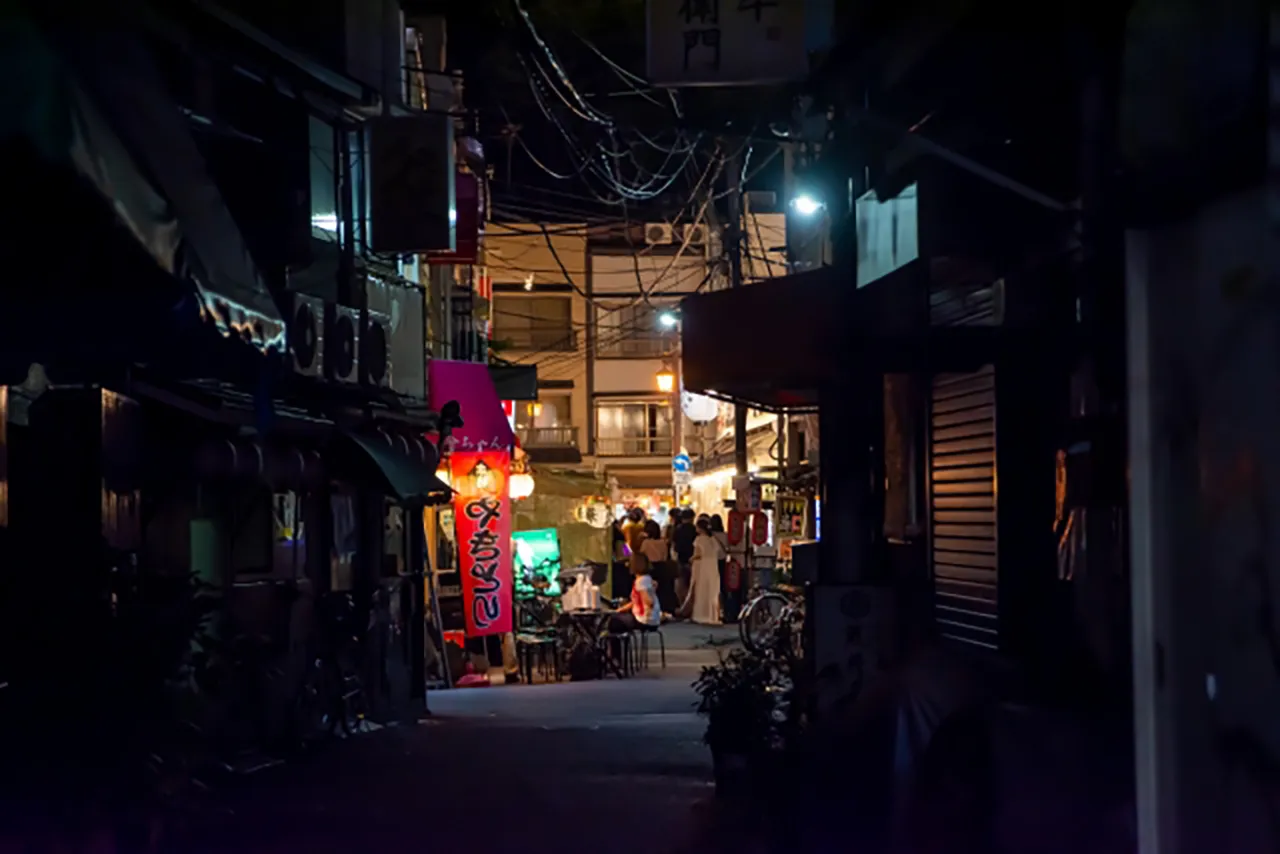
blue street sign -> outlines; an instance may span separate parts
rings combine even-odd
[[[688,455],[682,453],[675,456],[672,461],[672,467],[674,472],[686,473],[691,470],[691,461]]]

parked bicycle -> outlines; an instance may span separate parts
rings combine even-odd
[[[297,701],[297,724],[302,741],[319,736],[351,735],[363,729],[368,712],[367,697],[355,663],[358,659],[359,639],[354,628],[355,606],[348,594],[333,594],[319,601],[319,653],[309,668]]]
[[[780,651],[789,657],[797,660],[803,657],[803,630],[805,618],[805,601],[803,588],[786,585],[777,585],[771,588],[755,590],[740,612],[738,620],[739,634],[745,648],[756,654],[764,654],[770,651]]]

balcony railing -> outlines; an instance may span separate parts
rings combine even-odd
[[[578,428],[574,426],[560,426],[540,427],[518,426],[517,433],[521,444],[525,449],[578,447]]]
[[[515,350],[526,350],[571,352],[578,350],[577,330],[570,328],[524,329],[513,329],[496,326],[493,335],[495,342],[500,342]]]
[[[668,457],[673,454],[673,439],[669,436],[661,437],[596,437],[597,456],[653,456]]]
[[[597,336],[596,357],[601,358],[634,359],[659,358],[663,357],[674,351],[675,343],[671,337],[655,335],[651,336],[628,336],[619,339],[609,333],[615,331],[606,327],[601,330],[601,334]]]

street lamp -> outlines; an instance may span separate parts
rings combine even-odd
[[[792,200],[791,205],[794,211],[799,215],[803,217],[810,217],[815,215],[824,208],[823,202],[808,193],[801,193]]]
[[[678,317],[674,312],[668,311],[664,311],[659,315],[658,320],[661,327],[668,330],[673,329],[679,322]]]
[[[657,386],[659,392],[669,394],[675,391],[676,379],[674,372],[670,368],[664,367],[661,371],[656,374],[655,378]]]

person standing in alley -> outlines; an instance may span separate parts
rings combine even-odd
[[[627,514],[626,520],[623,524],[621,529],[630,553],[634,555],[639,552],[645,535],[645,514],[641,508],[633,507]]]
[[[722,553],[720,545],[712,533],[709,521],[700,518],[697,523],[689,594],[681,608],[681,612],[688,615],[696,623],[703,625],[720,625],[720,584],[719,569]]]
[[[650,518],[644,525],[645,536],[641,543],[640,553],[644,555],[650,566],[650,574],[655,582],[658,600],[663,610],[674,613],[680,602],[675,596],[675,573],[671,566],[669,545],[656,521]]]
[[[611,598],[625,598],[627,592],[630,588],[631,581],[628,567],[630,554],[622,528],[622,519],[614,519],[611,528],[611,562],[609,592]]]
[[[736,618],[738,611],[736,600],[736,595],[729,591],[725,583],[725,576],[729,551],[729,541],[721,514],[715,514],[710,517],[709,526],[712,536],[720,547],[718,566],[718,574],[720,585],[720,602],[722,618],[727,621]]]
[[[676,566],[675,592],[678,601],[683,605],[687,601],[690,585],[691,567],[694,551],[694,544],[697,534],[693,521],[694,515],[692,510],[685,509],[672,512],[679,513],[679,519],[672,533],[672,550],[675,556]]]

